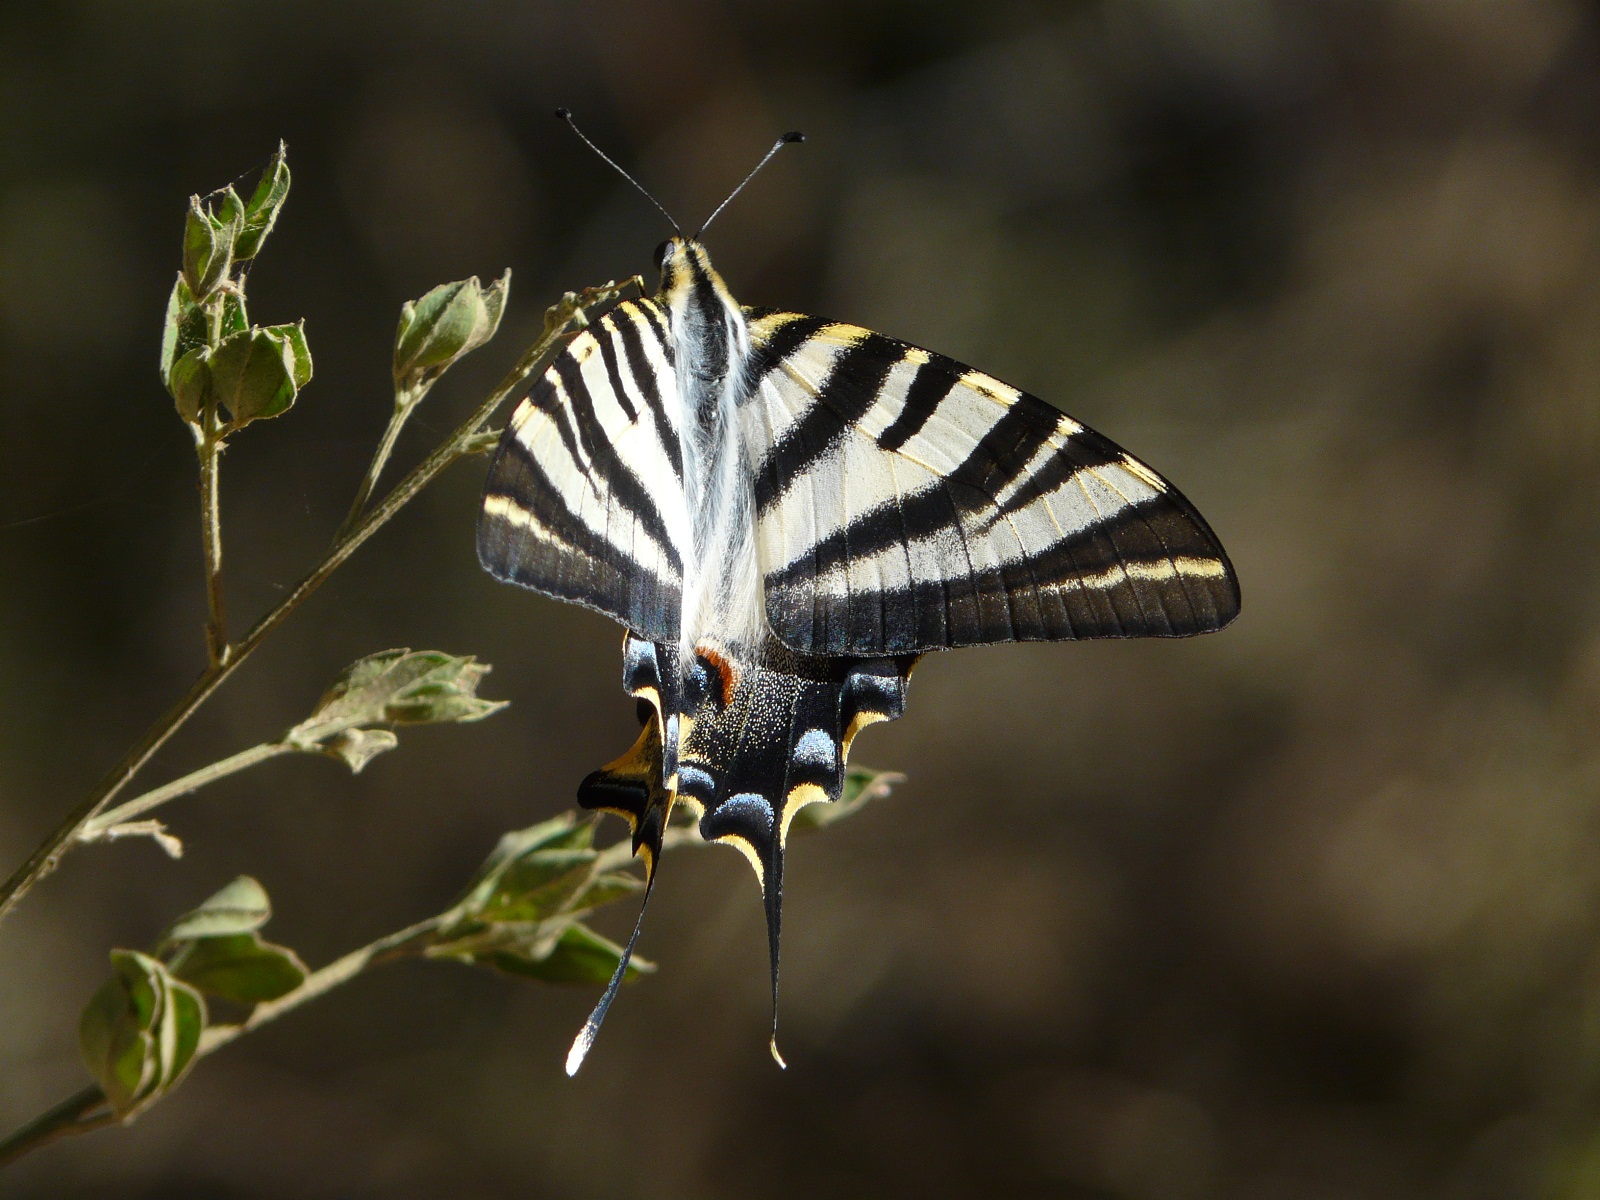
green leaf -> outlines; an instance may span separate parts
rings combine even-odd
[[[509,974],[556,984],[603,984],[609,981],[621,958],[624,948],[579,923],[575,923],[568,927],[542,956],[521,947],[493,951],[471,960]],[[657,969],[656,964],[635,955],[631,960],[623,981],[630,982]]]
[[[206,308],[196,303],[188,285],[180,273],[169,297],[163,331],[160,365],[163,380],[174,399],[180,416],[191,425],[199,425],[201,414],[213,398],[209,340],[211,333]],[[219,336],[225,337],[242,332],[248,327],[244,299],[236,292],[229,290],[212,303],[220,304]]]
[[[80,1053],[86,1066],[101,1085],[113,1109],[120,1114],[129,1110],[140,1096],[144,1095],[159,1071],[153,1040],[146,1029],[155,1009],[155,988],[141,972],[125,976],[117,957],[133,952],[115,951],[112,956],[115,976],[97,991],[83,1011],[79,1024]]]
[[[372,654],[347,668],[319,701],[310,717],[288,732],[285,739],[302,749],[322,749],[329,739],[349,729],[378,726],[477,721],[502,709],[507,702],[484,700],[475,691],[490,667],[469,656],[454,656],[435,651],[413,651],[402,648]]]
[[[417,300],[404,304],[397,331],[393,370],[397,391],[407,391],[434,380],[456,361],[488,341],[498,329],[509,287],[510,270],[486,289],[476,277],[436,287]]]
[[[212,223],[219,232],[232,227],[236,229],[242,222],[244,215],[244,204],[233,188],[229,186],[223,190],[216,213],[212,217]]]
[[[311,357],[304,333],[303,323],[270,327],[268,332],[275,331],[285,340],[289,356],[291,378],[297,390],[303,388],[310,382],[313,372]]]
[[[530,827],[504,834],[468,885],[462,897],[453,910],[458,922],[475,919],[487,910],[506,908],[513,893],[505,879],[518,871],[519,865],[541,854],[586,854],[593,860],[592,842],[593,822],[579,820],[570,812]],[[535,878],[531,873],[524,878]]]
[[[906,777],[899,772],[879,770],[871,767],[851,765],[847,768],[840,800],[832,803],[822,802],[809,804],[799,810],[791,820],[790,832],[810,832],[827,826],[854,813],[866,804],[888,795],[896,785],[904,782]]]
[[[163,940],[167,942],[236,935],[256,931],[271,918],[270,898],[260,883],[248,875],[241,875],[206,900],[202,905],[181,917],[169,928]]]
[[[232,266],[232,246],[238,227],[237,215],[230,221],[225,223],[203,209],[198,196],[192,196],[186,221],[183,245],[183,277],[197,303],[204,303],[228,276]],[[228,188],[223,203],[224,212],[239,205],[237,196]]]
[[[233,256],[236,261],[247,261],[255,257],[265,239],[274,226],[288,193],[290,185],[290,173],[286,163],[286,146],[281,140],[276,153],[265,169],[249,202],[245,207],[239,229],[233,243]]]
[[[257,932],[253,931],[222,936],[209,936],[188,944],[174,958],[169,968],[172,974],[202,991],[242,1004],[250,1004],[277,999],[299,987],[309,975],[307,967],[291,949],[264,941]]]
[[[199,426],[202,413],[211,402],[213,384],[210,366],[211,352],[203,346],[189,351],[174,363],[168,377],[168,385],[180,417],[190,425]]]
[[[241,875],[173,924],[162,940],[168,952],[167,972],[193,986],[237,1002],[249,1004],[276,998],[301,985],[308,971],[292,950],[263,941],[257,931],[271,918],[271,904],[265,889],[254,878]]]
[[[159,961],[134,951],[114,950],[110,956],[114,976],[90,1000],[79,1021],[79,1044],[85,1064],[101,1086],[114,1113],[125,1121],[176,1085],[193,1060],[206,1020],[205,1002],[197,990],[171,976]]]
[[[521,856],[512,862],[501,872],[483,905],[473,916],[481,920],[493,922],[535,922],[556,914],[565,903],[589,882],[590,868],[597,854],[591,849],[544,849]]]
[[[204,1000],[199,992],[180,981],[168,979],[167,1008],[158,1031],[163,1065],[162,1091],[171,1090],[192,1063],[207,1022],[207,1011]]]
[[[160,360],[160,371],[163,382],[171,388],[171,373],[175,362],[188,352],[207,346],[208,324],[205,310],[197,304],[189,287],[181,274],[175,280],[165,313]]]
[[[575,914],[581,914],[636,894],[644,888],[644,882],[637,876],[625,870],[601,874],[566,911]]]
[[[277,416],[290,409],[300,388],[311,378],[311,364],[302,329],[296,324],[249,329],[224,338],[211,356],[209,365],[215,398],[230,414],[230,426],[236,430],[253,421]]]
[[[220,336],[223,337],[242,332],[249,327],[243,295],[236,291],[230,291],[222,294],[220,298],[221,309]]]

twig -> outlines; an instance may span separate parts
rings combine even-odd
[[[113,827],[218,780],[283,754],[299,752],[299,748],[289,743],[273,742],[255,746],[190,773],[161,787],[140,795],[87,821],[77,839],[84,842],[97,840]]]
[[[208,613],[205,636],[209,664],[214,668],[226,663],[230,653],[227,632],[222,570],[222,539],[220,509],[220,459],[225,445],[217,403],[214,397],[199,415],[199,425],[196,430],[200,477],[199,483],[202,530],[203,562]],[[220,290],[206,305],[208,346],[215,351],[222,341],[225,300]],[[242,305],[244,293],[236,293]]]
[[[203,1034],[196,1055],[197,1060],[354,978],[367,968],[403,958],[421,956],[445,920],[442,915],[433,917],[386,936],[347,954],[307,976],[300,986],[275,1000],[256,1004],[244,1021],[237,1024],[208,1026]]]
[[[308,975],[298,987],[277,999],[256,1004],[246,1019],[236,1024],[207,1026],[195,1054],[196,1062],[249,1033],[289,1013],[363,973],[369,968],[400,959],[424,956],[442,932],[447,940],[459,915],[454,908],[369,943]],[[81,1135],[117,1122],[100,1087],[91,1084],[0,1141],[0,1167],[59,1139]],[[600,851],[590,866],[590,879],[625,865],[634,857],[630,840],[624,839]],[[705,844],[693,827],[668,828],[662,843],[665,850],[688,844]]]
[[[117,1121],[106,1102],[105,1094],[98,1085],[89,1085],[17,1130],[0,1142],[0,1167],[8,1164],[37,1149],[63,1138],[84,1134]]]
[[[227,634],[222,574],[222,553],[219,482],[222,441],[216,430],[215,413],[206,414],[206,431],[199,445],[202,541],[208,614],[206,636],[208,659],[214,669],[228,662],[230,651]]]
[[[404,426],[412,413],[431,389],[432,380],[412,391],[403,391],[397,394],[391,416],[346,517],[335,536],[336,542],[350,531],[360,518],[368,503]]]
[[[638,282],[636,277],[625,282],[568,294],[547,312],[545,331],[471,416],[360,519],[353,529],[330,548],[323,560],[236,644],[225,661],[209,666],[175,705],[151,727],[0,888],[0,920],[4,919],[38,880],[52,871],[91,819],[99,815],[146,762],[237,669],[272,631],[305,602],[363,543],[454,461],[471,453],[472,437],[534,372],[588,307],[616,297],[628,284]]]

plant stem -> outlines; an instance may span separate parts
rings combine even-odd
[[[209,663],[214,668],[226,662],[230,652],[227,636],[224,592],[222,578],[222,546],[219,481],[221,452],[224,445],[217,405],[214,399],[203,409],[197,447],[199,461],[203,559],[208,613],[205,635]],[[224,295],[220,292],[207,304],[208,346],[214,352],[221,342],[225,303]],[[242,306],[244,296],[241,290],[238,294]]]
[[[213,668],[222,666],[229,657],[222,575],[222,552],[220,512],[219,481],[222,441],[216,430],[215,412],[206,416],[207,430],[199,445],[202,537],[208,615],[206,634],[208,658]]]
[[[422,957],[442,938],[447,942],[460,915],[454,908],[373,941],[310,974],[297,988],[275,1000],[256,1004],[245,1020],[237,1024],[207,1026],[195,1054],[195,1062],[358,976],[369,968],[408,957]],[[91,1084],[0,1141],[0,1167],[56,1140],[83,1134],[116,1122],[99,1087]],[[601,850],[591,864],[590,878],[625,865],[634,857],[630,840],[625,838]],[[663,852],[684,845],[707,845],[693,826],[672,826],[664,833]]]
[[[255,746],[202,768],[102,813],[86,823],[78,836],[80,841],[92,841],[103,835],[105,831],[178,797],[193,792],[208,784],[283,754],[299,752],[299,747],[283,742],[272,742]]]
[[[390,419],[349,510],[335,537],[335,543],[350,531],[359,519],[373,493],[405,423],[431,387],[431,382],[415,391],[398,392]]]
[[[195,1058],[201,1058],[312,1000],[349,981],[370,967],[407,957],[421,956],[442,924],[443,916],[435,916],[379,939],[345,955],[309,975],[299,987],[275,1000],[257,1003],[243,1022],[232,1025],[209,1026],[203,1033]]]
[[[210,665],[182,697],[135,744],[0,888],[0,920],[4,919],[38,880],[51,872],[76,841],[87,823],[102,812],[150,758],[254,651],[292,613],[373,534],[454,461],[468,453],[471,439],[553,350],[585,308],[617,296],[632,280],[568,294],[547,312],[545,330],[471,416],[360,519],[345,537],[332,545],[323,560],[234,646],[226,661]]]
[[[102,1089],[97,1085],[90,1085],[69,1097],[17,1130],[0,1142],[0,1167],[8,1164],[30,1152],[63,1138],[83,1134],[115,1122],[115,1118],[108,1106]]]

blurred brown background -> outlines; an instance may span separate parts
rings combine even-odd
[[[287,137],[295,191],[250,283],[256,321],[306,320],[318,376],[291,416],[241,434],[224,471],[230,603],[237,626],[272,604],[327,544],[387,414],[387,363],[398,305],[444,279],[517,272],[506,329],[432,396],[399,452],[414,460],[499,376],[559,291],[646,269],[663,222],[549,116],[562,103],[688,223],[704,215],[782,129],[808,132],[718,222],[709,245],[737,296],[856,321],[957,356],[1056,402],[1167,472],[1209,517],[1238,564],[1246,606],[1235,628],[1200,642],[1013,647],[936,656],[919,669],[907,719],[863,736],[856,757],[912,776],[895,797],[797,847],[789,869],[783,1075],[767,1060],[764,936],[748,866],[721,850],[671,858],[641,947],[663,970],[623,996],[581,1077],[561,1076],[563,1051],[594,997],[444,965],[389,968],[226,1051],[136,1125],[38,1153],[0,1181],[6,1197],[1061,1197],[1133,1200],[1580,1197],[1600,1196],[1600,420],[1600,19],[1578,0],[1213,0],[554,3],[37,3],[8,5],[0,41],[0,862],[6,873],[200,668],[202,609],[193,456],[154,369],[186,197],[256,170]],[[513,709],[480,726],[417,730],[355,780],[331,761],[281,760],[165,810],[190,852],[175,864],[146,842],[82,850],[0,930],[0,1122],[9,1128],[81,1084],[73,1028],[113,945],[137,946],[238,872],[258,875],[278,902],[272,933],[317,963],[443,906],[500,833],[566,808],[577,780],[632,738],[632,706],[618,690],[618,630],[600,617],[496,585],[475,566],[472,531],[482,463],[458,468],[359,554],[151,767],[150,785],[282,731],[348,660],[392,644],[480,654]]]

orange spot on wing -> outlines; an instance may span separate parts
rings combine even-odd
[[[738,672],[736,666],[716,647],[706,642],[696,647],[696,652],[712,669],[716,676],[721,705],[725,707],[730,704],[738,682]]]

